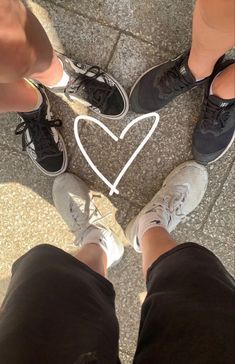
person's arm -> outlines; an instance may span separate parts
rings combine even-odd
[[[17,0],[1,0],[0,3],[0,83],[8,83],[37,72],[42,72],[48,68],[52,60],[53,52],[50,42],[42,26],[33,14],[25,7],[21,1]]]

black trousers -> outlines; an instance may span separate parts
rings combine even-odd
[[[58,248],[47,245],[42,245],[33,249],[14,263],[11,282],[1,310],[0,319],[0,364],[119,364],[118,351],[119,326],[115,313],[115,292],[110,282],[73,257]],[[138,344],[133,364],[235,364],[235,282],[214,254],[197,244],[187,243],[175,248],[160,257],[148,271],[147,284],[148,293],[142,309]]]

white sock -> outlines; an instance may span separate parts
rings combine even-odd
[[[29,112],[38,110],[42,104],[43,100],[43,98],[40,92],[36,86],[31,82],[29,80],[25,79],[26,82],[29,83],[32,88],[34,88],[35,92],[36,91],[38,98],[37,102],[34,108],[30,111]]]
[[[108,254],[107,250],[104,245],[105,244],[102,244],[103,237],[102,232],[102,230],[98,229],[94,227],[95,228],[90,228],[90,230],[87,234],[83,240],[83,244],[97,244],[103,249],[106,254],[107,256]]]
[[[49,88],[60,87],[66,87],[69,81],[70,77],[64,70],[64,68],[63,70],[63,74],[61,80],[56,84],[52,86],[49,86]],[[63,64],[61,60],[59,59],[60,62],[62,66],[63,67]]]
[[[208,94],[213,95],[214,94],[213,91],[213,84],[216,79],[221,73],[221,72],[217,74],[215,78],[214,78],[212,83],[211,84],[210,89],[210,93]]]
[[[142,215],[139,220],[138,228],[138,232],[137,234],[139,242],[141,242],[145,233],[150,229],[160,227],[166,229],[167,229],[167,220],[166,222],[163,216],[158,217],[160,215],[155,212],[150,212]]]

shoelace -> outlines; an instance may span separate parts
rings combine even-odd
[[[68,84],[65,90],[65,95],[71,100],[70,94],[75,94],[82,88],[84,88],[87,94],[88,100],[91,104],[93,106],[100,109],[101,111],[105,110],[108,100],[113,94],[115,90],[115,86],[110,86],[105,78],[105,74],[100,69],[98,66],[91,66],[84,74],[80,74],[77,78],[72,79]],[[99,77],[103,77],[104,83],[98,80]],[[91,72],[95,74],[92,77],[87,75]]]
[[[174,92],[183,91],[183,90],[188,88],[191,84],[190,82],[186,80],[184,76],[180,73],[180,66],[181,65],[177,64],[164,73],[160,80],[160,85],[165,93],[170,94]]]
[[[94,216],[93,222],[92,220],[91,225],[96,225],[104,220],[109,216],[111,215],[111,213],[107,213],[107,214],[102,216],[96,207],[94,202],[94,198],[93,195],[90,201],[90,207],[88,215],[84,215],[82,221],[81,218],[81,213],[79,212],[79,208],[82,207],[82,206],[76,198],[71,198],[70,201],[70,211],[73,218],[77,225],[78,229],[78,231],[80,230],[78,237],[79,240],[87,229],[90,225],[90,222]]]
[[[39,113],[33,117],[26,119],[16,127],[15,132],[16,135],[24,135],[28,129],[31,136],[31,140],[26,144],[24,136],[22,140],[23,151],[33,143],[35,147],[35,152],[39,161],[42,160],[49,155],[53,155],[58,154],[58,149],[52,135],[51,128],[54,127],[59,127],[62,125],[62,121],[58,119],[52,120],[47,120],[46,118],[42,119],[41,117],[41,113]]]
[[[224,129],[226,125],[226,121],[228,120],[229,116],[229,112],[226,107],[221,108],[221,107],[216,105],[208,99],[208,100],[204,102],[203,109],[203,113],[204,117],[201,126],[202,130],[209,130],[207,129],[216,130],[220,131],[218,130]]]
[[[174,218],[177,217],[181,219],[185,219],[186,215],[182,212],[182,207],[188,194],[188,188],[185,186],[175,186],[174,191],[175,192],[170,193],[163,197],[163,199],[161,204],[154,204],[153,208],[152,210],[157,212],[158,210],[166,216],[164,216],[168,224],[174,222]]]

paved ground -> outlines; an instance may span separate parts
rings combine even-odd
[[[97,64],[106,68],[121,81],[128,91],[136,78],[145,70],[156,63],[160,63],[177,54],[190,45],[190,30],[192,6],[187,0],[132,1],[128,0],[89,0],[69,0],[28,0],[27,2],[46,28],[55,48],[91,64]],[[0,247],[0,299],[4,294],[10,274],[10,268],[13,261],[30,248],[40,243],[49,243],[69,250],[73,249],[73,237],[53,207],[51,195],[52,180],[41,175],[22,152],[19,138],[14,136],[16,121],[15,113],[0,116]],[[160,112],[161,120],[159,128],[120,184],[120,196],[109,199],[97,195],[97,201],[103,213],[112,212],[108,219],[110,225],[122,236],[122,230],[128,222],[154,194],[170,171],[181,162],[191,159],[191,138],[193,129],[199,114],[203,90],[197,89],[177,99]],[[194,241],[206,246],[218,255],[231,273],[234,274],[234,152],[232,147],[228,154],[208,169],[210,177],[209,187],[203,202],[187,221],[176,230],[174,234],[178,242]],[[138,328],[138,321],[141,301],[145,287],[141,274],[140,256],[134,254],[133,250],[127,247],[123,262],[110,273],[110,278],[114,284],[117,292],[117,308],[121,329],[120,347],[123,364],[129,364],[134,351]],[[128,155],[132,153],[149,129],[151,120],[134,128],[122,143],[114,145],[102,131],[84,123],[81,130],[82,140],[91,156],[107,177],[112,180],[124,165]],[[51,95],[54,113],[64,120],[63,133],[68,147],[70,159],[69,170],[86,180],[90,187],[108,196],[108,191],[101,181],[93,173],[77,149],[73,134],[73,121],[76,114],[85,111]],[[123,121],[104,121],[114,133],[119,134],[123,129],[136,115],[129,113]]]

